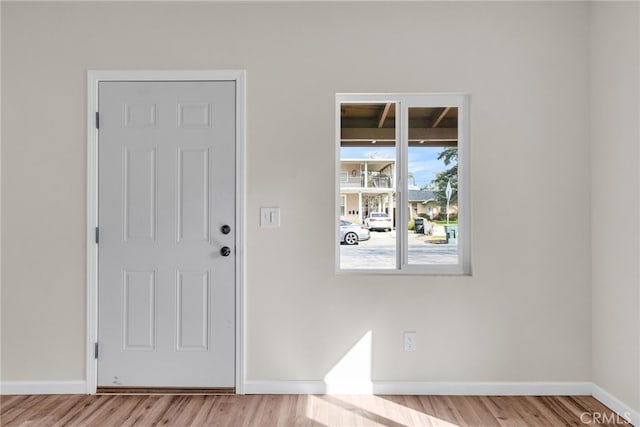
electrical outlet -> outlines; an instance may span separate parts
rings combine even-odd
[[[404,351],[407,352],[412,352],[416,351],[416,332],[414,331],[405,331],[403,335],[404,339]]]

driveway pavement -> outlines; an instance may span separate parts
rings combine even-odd
[[[394,269],[396,265],[396,230],[389,232],[371,232],[371,238],[367,241],[363,241],[356,245],[351,246],[345,245],[340,245],[340,261],[342,269]],[[408,258],[410,264],[455,264],[457,260],[457,244],[438,244],[426,242],[426,236],[409,231],[408,238]]]

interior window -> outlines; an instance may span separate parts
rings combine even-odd
[[[337,261],[338,271],[373,271],[446,274],[466,274],[470,273],[468,244],[469,238],[466,176],[468,144],[468,95],[372,95],[337,95],[337,131],[339,184],[338,241]]]

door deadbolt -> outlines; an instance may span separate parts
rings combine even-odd
[[[226,235],[230,233],[231,231],[231,227],[228,225],[223,225],[221,228],[221,232]]]

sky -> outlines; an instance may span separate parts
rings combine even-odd
[[[409,147],[408,158],[408,171],[413,174],[416,185],[421,188],[426,185],[431,183],[436,173],[448,169],[442,160],[437,160],[438,155],[445,148],[441,147]],[[380,147],[376,148],[370,147],[341,147],[341,158],[357,159],[364,158],[391,159],[396,157],[396,147]],[[414,184],[410,180],[409,185]]]

